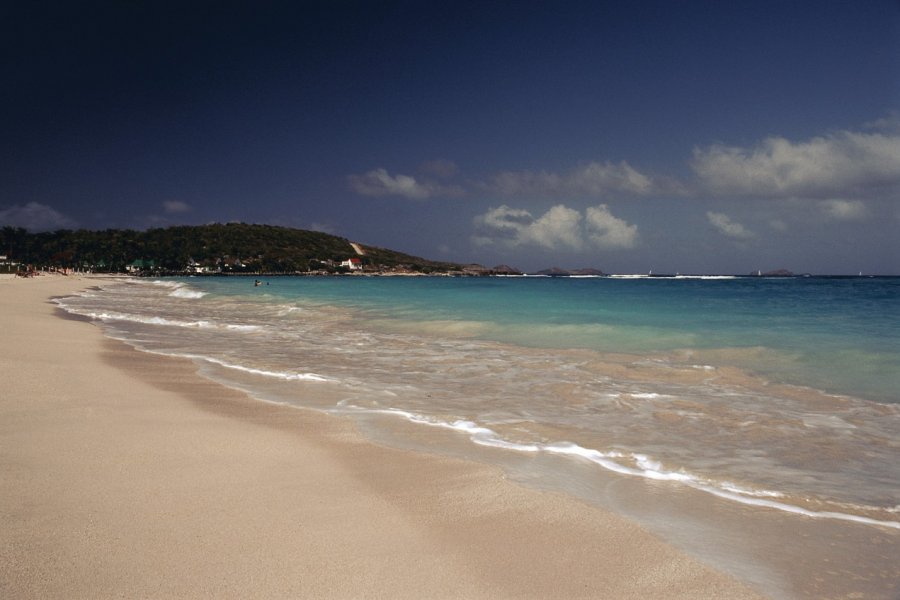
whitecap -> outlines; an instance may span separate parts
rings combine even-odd
[[[178,287],[168,294],[168,295],[173,297],[189,299],[197,299],[201,298],[208,293],[197,290],[193,290],[185,287]]]

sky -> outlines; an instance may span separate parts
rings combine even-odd
[[[742,273],[780,269],[821,274],[900,274],[900,1],[811,1],[451,1],[144,2],[139,0],[0,3],[0,223],[32,230],[134,228],[240,221],[318,230],[432,259],[534,269],[594,267],[610,273]]]

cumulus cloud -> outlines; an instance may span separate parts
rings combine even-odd
[[[632,167],[625,161],[616,164],[607,161],[586,163],[566,173],[562,174],[546,171],[506,171],[496,175],[485,185],[491,190],[506,196],[550,197],[573,196],[599,197],[610,194],[646,195],[657,191],[657,187],[650,178]]]
[[[193,208],[185,202],[177,201],[164,201],[162,204],[164,212],[167,214],[177,214],[189,212]]]
[[[820,202],[820,206],[824,214],[828,217],[835,220],[843,221],[862,220],[869,214],[865,204],[861,201],[857,200],[850,200],[832,199]]]
[[[635,247],[637,240],[637,226],[629,224],[623,220],[612,215],[605,203],[595,207],[586,208],[586,226],[588,239],[598,246],[604,248],[626,248]]]
[[[520,230],[519,235],[520,243],[533,244],[553,249],[560,247],[565,247],[575,250],[581,249],[583,243],[581,229],[581,214],[577,211],[558,204]]]
[[[552,249],[561,246],[577,249],[582,242],[579,224],[581,217],[580,213],[561,205],[554,207],[536,219],[529,211],[503,205],[489,210],[484,214],[475,218],[476,227],[484,234],[475,238],[476,243],[483,245],[495,243],[504,243],[511,246],[533,244]]]
[[[517,233],[528,226],[534,219],[529,211],[522,209],[514,209],[502,204],[500,207],[491,209],[486,213],[476,218],[476,223],[486,226],[487,228],[506,233]]]
[[[727,215],[720,213],[710,211],[706,213],[708,221],[722,234],[728,237],[740,240],[745,240],[754,237],[753,232],[749,231],[741,224],[731,220]]]
[[[587,208],[584,215],[578,211],[561,204],[552,207],[544,214],[536,217],[526,210],[513,208],[505,205],[488,210],[485,214],[476,217],[475,222],[478,233],[473,239],[476,244],[483,245],[500,243],[512,246],[533,245],[551,249],[581,250],[589,246],[605,248],[631,248],[637,243],[637,227],[613,216],[606,205]]]
[[[75,221],[59,212],[49,206],[35,202],[30,202],[24,205],[15,205],[0,211],[0,225],[19,227],[32,231],[48,231],[76,227]]]
[[[708,190],[718,194],[755,197],[824,199],[873,196],[884,190],[900,188],[900,134],[840,132],[796,143],[781,137],[770,137],[754,148],[714,145],[704,149],[695,149],[691,165],[702,185]]]

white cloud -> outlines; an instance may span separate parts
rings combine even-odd
[[[414,177],[399,174],[392,177],[383,167],[368,172],[362,175],[351,175],[349,178],[351,186],[357,193],[370,196],[380,196],[397,195],[414,199],[421,199],[428,198],[431,194],[427,188],[416,181]]]
[[[652,180],[632,167],[625,161],[616,164],[608,162],[591,162],[580,166],[564,174],[559,174],[542,170],[537,172],[527,171],[507,171],[495,175],[486,187],[505,196],[549,197],[574,196],[601,197],[605,195],[619,193],[635,195],[645,195],[656,191],[657,187]]]
[[[580,249],[583,244],[580,225],[582,217],[579,212],[561,205],[553,207],[544,214],[532,222],[520,232],[521,243],[537,245],[553,249],[561,246],[576,250]]]
[[[511,208],[505,205],[491,209],[474,220],[479,233],[471,239],[478,245],[486,245],[498,243],[512,246],[525,245],[534,245],[550,249],[581,250],[590,245],[603,248],[631,248],[637,243],[637,227],[613,216],[606,205],[589,207],[584,214],[560,204],[552,207],[545,213],[536,218],[528,210]]]
[[[0,225],[21,227],[30,231],[48,231],[76,227],[75,221],[50,207],[36,202],[30,202],[24,205],[15,205],[0,211]]]
[[[533,221],[533,217],[529,211],[522,209],[514,209],[503,205],[497,208],[491,209],[486,213],[476,218],[477,222],[486,226],[489,228],[506,232],[518,232],[525,228]]]
[[[184,202],[178,201],[164,201],[162,203],[163,209],[166,214],[175,214],[184,213],[188,212],[192,210],[191,206]]]
[[[625,161],[592,161],[579,164],[567,170],[512,170],[496,173],[486,178],[453,185],[449,182],[460,174],[458,166],[448,159],[436,159],[421,163],[417,176],[389,173],[384,167],[348,177],[351,189],[366,196],[398,196],[415,199],[466,195],[466,188],[485,191],[505,197],[540,198],[562,201],[573,198],[604,198],[612,196],[728,197],[792,200],[839,200],[849,202],[900,198],[900,113],[894,112],[884,118],[865,124],[860,131],[843,130],[801,141],[793,141],[781,136],[768,137],[754,146],[745,147],[717,144],[694,149],[690,163],[694,177],[678,179],[663,174],[642,172]]]
[[[754,237],[753,232],[749,231],[741,224],[733,221],[725,214],[710,211],[706,213],[708,220],[719,232],[728,237],[741,240],[748,239]]]
[[[654,186],[650,179],[630,166],[627,162],[623,161],[618,164],[592,162],[575,169],[569,176],[570,184],[576,189],[582,190],[596,196],[603,195],[610,192],[623,192],[641,195],[651,192]]]
[[[627,248],[634,247],[637,242],[637,226],[629,224],[623,220],[612,215],[605,204],[594,207],[586,208],[586,225],[588,238],[597,246],[605,248]]]
[[[378,168],[361,175],[350,175],[348,179],[352,189],[362,195],[378,197],[387,196],[399,196],[412,199],[425,199],[436,196],[458,196],[464,194],[461,187],[450,185],[444,185],[428,180],[420,181],[411,176],[400,174],[392,176],[383,168]],[[446,164],[442,167],[448,169]]]
[[[796,143],[781,137],[770,137],[754,148],[714,145],[705,149],[695,149],[691,166],[706,189],[714,193],[726,195],[780,198],[808,198],[819,199],[873,196],[886,189],[900,188],[900,135],[842,131],[830,135]]]
[[[862,220],[869,214],[866,206],[862,201],[856,200],[848,200],[832,199],[823,201],[819,205],[826,216],[832,219],[842,221]]]

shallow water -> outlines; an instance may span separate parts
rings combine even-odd
[[[626,279],[274,278],[260,288],[241,278],[198,278],[159,281],[137,280],[103,283],[100,289],[59,301],[64,309],[99,320],[110,335],[148,351],[194,359],[206,375],[264,399],[349,415],[378,424],[368,416],[391,417],[424,427],[443,429],[477,445],[515,453],[561,457],[577,478],[584,466],[709,494],[721,499],[829,520],[850,521],[877,528],[900,529],[900,310],[900,279]]]

